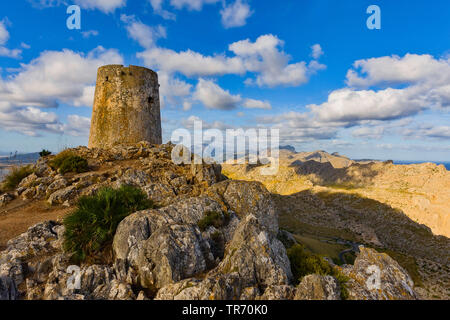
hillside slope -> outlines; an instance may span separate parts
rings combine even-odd
[[[321,157],[323,162],[308,159],[304,157],[304,153],[296,154],[292,152],[283,150],[280,157],[280,168],[278,174],[274,176],[263,176],[258,173],[260,168],[247,165],[236,165],[228,164],[223,166],[224,173],[229,177],[235,179],[241,179],[261,182],[272,192],[285,195],[319,187],[319,191],[324,187],[332,191],[346,192],[356,194],[382,202],[402,211],[414,221],[430,227],[435,234],[450,237],[450,172],[442,165],[437,165],[430,163],[406,165],[395,165],[390,162],[353,163],[345,167],[333,165],[334,158]],[[347,158],[337,157],[345,162]],[[327,163],[324,159],[331,159]]]
[[[444,167],[429,163],[410,165],[395,165],[389,162],[352,163],[348,167],[336,168],[329,162],[320,162],[307,160],[302,156],[297,156],[290,151],[282,151],[279,172],[273,176],[265,176],[260,174],[261,165],[237,164],[223,164],[223,173],[230,178],[261,182],[271,191],[280,214],[280,226],[292,233],[313,251],[338,258],[338,253],[342,252],[342,245],[352,246],[362,243],[395,256],[410,273],[419,287],[419,291],[424,298],[450,298],[450,227],[450,173]]]

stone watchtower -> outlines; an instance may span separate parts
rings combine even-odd
[[[131,65],[127,67],[120,65],[107,65],[99,68],[98,70],[89,141],[89,148],[109,148],[117,144],[133,144],[144,140],[154,144],[162,144],[159,87],[157,73],[149,69]]]

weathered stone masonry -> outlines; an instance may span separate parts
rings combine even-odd
[[[160,107],[158,78],[157,73],[149,69],[136,66],[108,65],[98,68],[97,79],[89,139],[89,148],[109,148],[117,144],[132,144],[142,141],[158,144],[162,144]]]

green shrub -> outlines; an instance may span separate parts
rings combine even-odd
[[[219,212],[211,211],[210,212],[206,212],[205,216],[198,222],[198,225],[201,231],[205,231],[209,226],[213,226],[217,228],[219,228],[228,224],[229,220],[229,214],[227,213],[223,214]]]
[[[296,285],[301,281],[303,277],[309,274],[330,275],[336,278],[340,288],[341,299],[346,300],[348,297],[348,292],[346,283],[349,279],[348,277],[339,272],[338,268],[332,268],[326,260],[319,256],[306,251],[304,246],[300,244],[296,244],[287,250],[287,254],[290,261],[292,271]]]
[[[45,149],[43,149],[39,154],[40,157],[44,157],[48,156],[52,154],[53,153]]]
[[[69,157],[64,160],[59,168],[61,173],[64,174],[70,172],[80,173],[88,171],[88,164],[87,160],[79,156],[72,156],[74,157]]]
[[[347,300],[349,296],[348,288],[347,287],[347,283],[350,279],[350,278],[344,275],[336,269],[334,269],[332,274],[336,279],[339,285],[340,289],[340,296],[342,300]]]
[[[70,150],[65,150],[61,152],[54,157],[53,158],[48,164],[55,170],[59,169],[64,160],[75,155],[74,153],[69,151]]]
[[[48,164],[55,170],[59,169],[62,174],[70,172],[80,173],[88,171],[88,164],[87,160],[69,151],[63,151],[54,157]]]
[[[5,178],[3,182],[1,190],[5,191],[10,191],[15,189],[24,178],[33,173],[33,167],[30,165],[26,165],[28,166],[23,166],[19,167],[19,166],[11,168],[9,173]]]
[[[85,261],[89,258],[95,259],[98,254],[110,249],[115,232],[118,225],[122,220],[130,214],[137,211],[152,208],[153,204],[141,190],[137,188],[129,186],[123,186],[118,189],[114,189],[107,187],[99,190],[97,194],[93,196],[86,196],[82,197],[78,200],[76,210],[64,219],[65,232],[64,239],[64,250],[73,254],[72,258],[75,263],[79,263]]]
[[[306,251],[303,245],[297,244],[287,250],[288,257],[291,264],[291,268],[296,284],[300,282],[303,277],[309,274],[313,274],[326,275],[332,274],[333,271],[330,265],[321,257]]]

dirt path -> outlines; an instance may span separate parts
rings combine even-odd
[[[16,199],[10,203],[5,207],[0,208],[0,251],[5,249],[7,241],[17,236],[26,231],[29,227],[41,222],[49,220],[57,220],[61,219],[69,212],[74,209],[61,207],[50,207],[44,200],[40,201],[24,201],[20,199]]]

